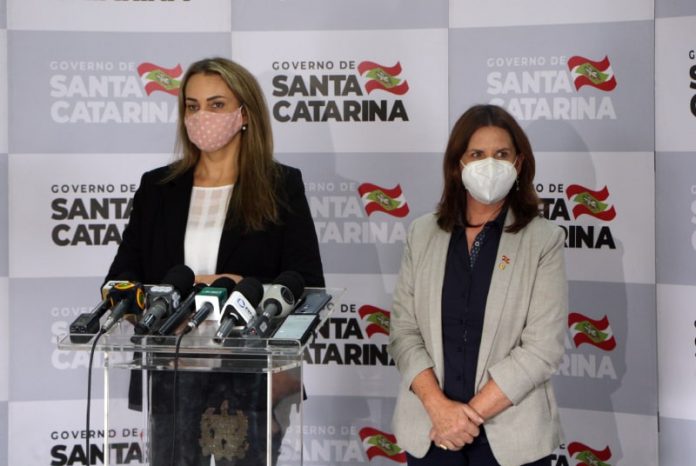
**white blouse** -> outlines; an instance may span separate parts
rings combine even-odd
[[[218,187],[200,187],[194,186],[192,191],[184,244],[185,264],[193,270],[196,275],[215,274],[220,240],[226,217],[227,209],[234,185],[227,185]]]

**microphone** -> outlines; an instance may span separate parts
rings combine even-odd
[[[217,314],[217,318],[219,321],[220,313],[220,308],[227,298],[231,291],[235,288],[236,284],[233,280],[227,277],[220,277],[211,284],[211,286],[203,290],[196,296],[197,306],[197,310],[189,322],[184,330],[185,335],[194,329],[199,327],[203,321],[209,318],[209,315],[213,312]]]
[[[195,275],[191,269],[185,265],[181,264],[173,267],[168,271],[163,279],[163,284],[151,286],[148,291],[148,295],[150,300],[150,305],[140,322],[135,325],[135,333],[138,335],[150,334],[154,331],[158,323],[164,318],[169,316],[173,311],[179,307],[181,296],[189,294],[193,286]]]
[[[113,306],[112,310],[105,322],[101,327],[101,332],[106,333],[122,318],[127,315],[141,315],[146,305],[146,295],[142,286],[139,282],[124,282],[116,283],[109,291],[108,296]]]
[[[101,318],[111,307],[111,302],[108,298],[104,298],[90,313],[82,313],[69,325],[70,340],[74,343],[83,343],[89,341],[90,337],[98,332],[100,327],[99,323]],[[87,336],[79,336],[81,335],[89,335]]]
[[[191,292],[171,316],[168,317],[155,333],[157,335],[164,336],[169,335],[175,331],[179,325],[195,308],[195,302],[196,294],[207,286],[199,283],[194,285]]]
[[[87,342],[91,339],[91,335],[97,334],[100,329],[100,320],[112,307],[114,303],[109,297],[109,291],[117,284],[129,283],[127,282],[135,276],[130,272],[123,272],[117,276],[115,280],[110,280],[104,284],[101,291],[102,301],[95,306],[89,313],[82,313],[70,324],[69,328],[70,340],[74,343],[83,343]]]
[[[249,324],[257,314],[256,308],[259,304],[263,295],[263,286],[257,279],[250,277],[246,277],[241,280],[234,289],[230,297],[227,301],[222,312],[221,324],[213,339],[217,343],[222,343],[225,338],[231,333],[235,326],[245,326]]]
[[[298,273],[294,271],[285,271],[280,274],[266,291],[261,304],[262,314],[253,321],[247,328],[244,333],[247,336],[255,336],[264,337],[269,334],[271,319],[278,317],[284,317],[292,311],[302,294],[304,290],[305,285],[303,277]]]

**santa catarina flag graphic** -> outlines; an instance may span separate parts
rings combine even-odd
[[[568,66],[574,79],[574,83],[577,90],[586,85],[591,86],[604,91],[611,91],[618,85],[611,65],[607,55],[602,61],[596,62],[581,56],[573,56],[568,61]]]
[[[360,430],[359,434],[369,460],[378,456],[382,456],[399,463],[406,463],[406,454],[396,443],[396,436],[376,429],[371,427],[365,427]]]
[[[610,221],[616,217],[616,212],[615,207],[603,202],[609,197],[609,192],[606,186],[601,191],[594,191],[580,185],[574,184],[567,187],[566,192],[567,197],[577,204],[573,209],[573,214],[575,218],[585,214],[592,216],[605,221]]]
[[[393,67],[386,67],[371,61],[363,61],[358,66],[359,75],[364,75],[370,80],[365,84],[365,88],[368,94],[375,90],[383,90],[398,95],[404,95],[409,89],[408,82],[397,77],[395,77],[403,72],[399,61]]]
[[[606,315],[600,320],[593,320],[579,313],[570,313],[568,317],[568,324],[575,346],[578,347],[584,343],[590,344],[606,351],[612,351],[616,346],[616,342],[610,324]]]
[[[595,450],[580,442],[571,442],[568,446],[568,451],[570,455],[580,462],[576,466],[610,466],[612,464],[605,462],[610,459],[612,454],[608,445],[603,451]]]
[[[371,305],[364,305],[359,308],[358,313],[362,319],[368,321],[368,326],[366,327],[366,331],[369,337],[377,333],[389,335],[390,325],[390,312]]]
[[[181,65],[177,65],[175,68],[167,69],[154,64],[146,62],[139,65],[137,69],[147,95],[149,95],[156,91],[160,91],[168,93],[172,95],[178,95],[180,86],[180,78],[183,72]]]
[[[375,212],[383,212],[396,217],[405,217],[409,212],[409,208],[402,191],[400,184],[391,189],[386,189],[371,183],[363,183],[357,188],[360,195],[366,212],[368,216]]]

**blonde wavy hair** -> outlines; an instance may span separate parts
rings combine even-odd
[[[261,230],[270,223],[279,223],[277,185],[280,168],[273,158],[273,141],[271,123],[267,106],[262,90],[255,77],[244,67],[228,59],[217,57],[203,59],[190,65],[182,80],[178,100],[177,148],[180,158],[173,163],[165,182],[176,178],[195,166],[200,158],[200,150],[190,141],[184,122],[186,107],[186,86],[191,77],[198,74],[219,75],[243,107],[243,111],[246,117],[246,130],[242,132],[238,164],[239,171],[228,209],[225,228],[236,226],[245,231],[256,231]]]

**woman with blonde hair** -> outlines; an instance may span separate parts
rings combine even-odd
[[[179,96],[178,144],[182,156],[173,163],[144,174],[134,198],[132,212],[120,246],[106,278],[110,279],[126,273],[142,283],[157,284],[174,265],[185,264],[194,271],[197,282],[207,284],[224,275],[237,280],[250,275],[268,284],[283,271],[294,271],[303,276],[306,286],[324,287],[324,279],[317,238],[305,194],[301,172],[274,161],[271,123],[261,88],[251,73],[237,63],[224,58],[210,58],[193,63],[183,76]],[[266,384],[264,378],[250,374],[180,374],[178,387],[181,412],[173,417],[170,374],[153,372],[149,376],[151,399],[150,464],[209,464],[212,447],[209,432],[204,432],[205,414],[229,407],[230,413],[242,408],[248,421],[248,431],[239,434],[248,437],[247,448],[237,454],[216,456],[216,464],[258,464],[265,456]],[[131,385],[132,405],[140,403],[137,381]],[[300,390],[299,386],[286,383],[288,390]],[[274,438],[273,449],[279,446],[279,438]],[[274,383],[274,396],[281,386]],[[178,420],[173,431],[173,418]]]

